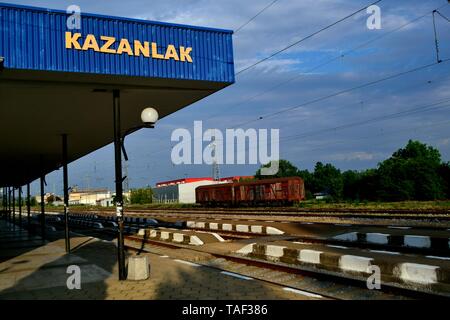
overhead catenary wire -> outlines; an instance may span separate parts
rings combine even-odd
[[[422,70],[426,69],[439,64],[443,64],[450,61],[450,59],[446,59],[439,63],[435,62],[430,64],[424,65],[411,69],[394,74],[383,78],[368,82],[358,86],[343,90],[327,95],[314,99],[293,107],[283,110],[281,110],[270,115],[273,116],[305,106],[329,99],[349,92],[367,87],[376,84],[380,83]],[[230,129],[234,128],[238,128],[253,122],[260,120],[265,119],[264,117],[260,117],[260,118],[242,123],[228,128]],[[154,154],[161,153],[171,149],[169,148],[152,153]],[[196,141],[192,138],[186,141]],[[267,119],[270,116],[266,116]]]
[[[279,141],[288,141],[294,139],[292,138],[299,139],[309,137],[321,134],[328,132],[334,132],[352,127],[393,119],[411,115],[414,114],[432,111],[446,108],[450,108],[449,104],[441,106],[438,105],[450,102],[450,97],[430,104],[417,106],[413,108],[389,114],[372,118],[367,119],[360,121],[346,124],[339,126],[333,127],[305,133],[294,135],[287,136],[279,139]],[[245,146],[247,151],[252,150],[258,148],[258,146],[249,147]]]
[[[247,26],[248,24],[254,20],[260,15],[275,4],[275,3],[279,1],[280,0],[275,0],[273,1],[267,5],[255,15],[248,20],[237,28],[235,29],[234,34],[236,34],[241,30]]]
[[[310,34],[294,42],[279,50],[278,50],[262,59],[261,59],[250,65],[242,69],[236,73],[237,76],[255,67],[260,64],[293,47],[309,39],[326,30],[327,30],[340,23],[367,9],[369,7],[378,3],[383,0],[378,0],[357,10],[353,12],[346,16]]]
[[[449,107],[450,105],[438,106],[444,103],[450,102],[450,97],[431,104],[417,106],[413,108],[372,118],[356,122],[351,123],[329,128],[314,131],[300,134],[291,135],[280,139],[280,141],[286,141],[294,138],[295,139],[308,137],[332,131],[334,132],[338,130],[346,129],[351,127],[358,126],[380,121],[388,120],[408,115],[440,109]]]
[[[448,22],[450,22],[450,19],[445,16],[437,9],[436,12],[438,14],[444,19]]]
[[[244,104],[255,99],[275,90],[301,77],[311,73],[333,62],[343,58],[356,51],[368,45],[369,44],[379,40],[392,34],[425,17],[434,11],[427,11],[427,12],[387,32],[379,36],[375,37],[348,50],[343,53],[333,57],[301,73],[279,83],[251,97],[231,106],[231,108],[239,106]],[[219,112],[215,114],[203,120],[203,121],[207,121],[220,115],[223,112]],[[226,110],[227,112],[231,109],[228,106]]]
[[[351,141],[360,141],[369,139],[375,136],[380,136],[391,135],[394,133],[404,132],[408,132],[420,130],[426,128],[433,127],[433,128],[441,126],[450,124],[450,120],[444,120],[446,121],[433,122],[428,124],[417,126],[413,128],[405,128],[398,130],[393,130],[386,132],[379,133],[351,139]],[[325,143],[313,148],[307,148],[308,152],[320,150],[338,144],[349,144],[349,138],[344,140],[336,141]],[[288,151],[288,152],[283,153],[284,155],[292,153]]]
[[[421,82],[412,86],[408,86],[403,88],[400,90],[394,90],[395,93],[403,92],[406,88],[410,90],[414,88],[418,88],[425,85],[428,85],[448,80],[450,79],[449,75],[444,77],[439,79],[435,78],[432,80],[421,81]],[[374,98],[370,99],[361,100],[349,105],[344,106],[347,107],[351,107],[349,106],[359,105],[363,104],[364,105],[372,101],[377,100],[380,98],[376,96]],[[327,114],[328,116],[338,114],[342,112],[341,108],[339,108],[336,112],[328,113]]]
[[[436,62],[435,62],[397,73],[388,76],[372,81],[353,87],[336,92],[305,102],[301,104],[283,109],[257,118],[243,123],[238,124],[236,127],[242,126],[261,120],[274,117],[287,112],[312,104],[322,101],[347,93],[367,87],[386,81],[390,80],[412,73],[422,70],[426,69],[439,64],[443,64],[450,61],[450,58]]]

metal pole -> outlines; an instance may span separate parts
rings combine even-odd
[[[41,234],[42,240],[45,240],[45,212],[44,193],[44,182],[45,176],[41,176],[40,181],[41,202],[41,215],[40,219],[41,225]]]
[[[62,138],[62,147],[63,169],[63,177],[64,199],[64,206],[65,228],[65,245],[66,253],[70,253],[70,243],[69,224],[69,220],[68,216],[69,212],[69,206],[68,183],[68,169],[67,165],[68,161],[67,140],[67,135],[63,133]]]
[[[120,114],[120,90],[113,90],[113,112],[114,134],[115,171],[115,181],[116,195],[115,199],[116,203],[116,213],[118,220],[118,258],[119,276],[119,280],[126,280],[125,259],[123,229],[123,193],[122,180],[121,145],[121,137]]]
[[[4,212],[5,206],[5,189],[3,186],[2,191],[2,213]]]
[[[11,219],[11,215],[10,217],[11,211],[11,192],[10,187],[7,188],[8,192],[7,190],[8,197],[8,201],[7,205],[8,207],[7,217],[8,219],[6,220],[10,221]]]
[[[30,183],[28,183],[27,186],[27,222],[28,230],[30,230],[30,220],[31,210],[30,206],[31,206],[30,187]]]
[[[3,187],[2,196],[3,194],[3,209],[5,217],[6,217],[7,209],[7,202],[6,187]]]
[[[18,192],[19,198],[19,226],[22,227],[22,187],[20,186],[18,190],[19,190],[19,194]]]
[[[5,187],[3,187],[2,190],[2,215],[6,216],[6,204],[5,191]]]
[[[9,222],[11,222],[12,218],[12,191],[11,187],[9,187],[9,212],[8,214],[9,218]]]
[[[13,226],[15,229],[15,189],[13,186],[12,191],[12,218]]]

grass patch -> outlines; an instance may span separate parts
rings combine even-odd
[[[390,202],[358,202],[354,201],[344,202],[331,202],[324,200],[307,200],[300,203],[294,206],[301,208],[321,208],[319,209],[327,208],[344,209],[348,208],[363,209],[429,209],[450,209],[450,200],[436,201],[412,201]]]

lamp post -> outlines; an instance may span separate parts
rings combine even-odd
[[[127,276],[126,274],[124,242],[123,232],[124,222],[123,197],[123,185],[122,185],[124,178],[122,175],[122,166],[121,151],[122,151],[126,160],[128,159],[124,145],[124,140],[127,135],[140,129],[145,127],[149,128],[153,128],[159,116],[157,111],[152,108],[147,108],[142,111],[141,118],[143,124],[137,127],[127,130],[124,135],[121,135],[120,116],[120,90],[113,90],[113,110],[114,132],[114,143],[115,165],[115,181],[116,195],[115,199],[117,220],[118,224],[118,256],[119,280],[126,280]]]

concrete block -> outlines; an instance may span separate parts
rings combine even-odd
[[[351,233],[346,233],[338,235],[333,237],[333,239],[345,241],[350,241],[354,242],[358,240],[358,237],[357,232],[349,232]]]
[[[202,241],[196,236],[190,236],[190,244],[193,245],[199,246],[204,244],[203,241]]]
[[[262,233],[263,231],[262,232],[263,227],[261,226],[253,225],[249,228],[251,228],[251,232],[254,233]]]
[[[316,264],[320,264],[320,255],[323,253],[320,251],[313,250],[307,249],[302,249],[304,250],[300,250],[298,258],[298,260],[302,262]]]
[[[209,223],[209,228],[214,230],[218,230],[218,223]]]
[[[369,272],[368,268],[370,267],[373,260],[372,258],[363,257],[361,256],[348,255],[344,255],[340,257],[339,262],[339,267],[343,270],[350,271],[367,273]]]
[[[139,256],[132,256],[128,258],[128,272],[127,279],[136,281],[149,279],[150,274],[150,270],[149,266],[148,257],[147,256],[143,256],[137,255]]]
[[[232,225],[230,224],[222,224],[222,230],[227,231],[232,231]]]
[[[248,254],[253,252],[253,248],[255,244],[256,243],[251,243],[253,244],[249,244],[241,248],[240,250],[236,251],[237,253],[244,254]]]
[[[195,221],[187,221],[186,224],[187,227],[190,228],[195,228],[195,223],[196,225]]]
[[[271,245],[267,245],[266,248],[266,253],[265,251],[266,256],[268,256],[278,258],[283,256],[284,254],[284,248],[287,248],[283,246]]]
[[[210,233],[211,235],[215,237],[218,241],[222,242],[226,242],[225,241],[219,234],[215,233]]]
[[[272,227],[266,227],[266,233],[268,234],[277,235],[284,234],[284,232],[276,228]]]
[[[165,231],[161,231],[161,236],[159,237],[163,240],[168,240],[170,235],[170,233]]]
[[[150,229],[149,236],[153,238],[157,237],[157,231],[152,229],[151,231]]]
[[[367,233],[366,236],[366,241],[370,243],[383,244],[388,244],[388,240],[389,234],[377,233]]]
[[[206,226],[205,222],[196,222],[195,224],[195,228],[201,228],[199,229],[205,228],[205,224]]]
[[[240,224],[236,225],[236,231],[241,232],[249,232],[249,226],[247,225],[238,225]]]
[[[409,247],[424,248],[430,248],[431,246],[431,241],[429,236],[408,235],[405,235],[404,238],[404,245]]]
[[[437,282],[437,269],[440,267],[429,265],[420,264],[412,263],[402,263],[399,268],[400,274],[400,278],[407,282],[412,282],[422,284],[432,284]]]
[[[176,242],[182,243],[184,240],[184,235],[180,233],[174,233],[173,236],[173,241]]]
[[[138,234],[140,236],[145,236],[145,229],[139,229]]]

